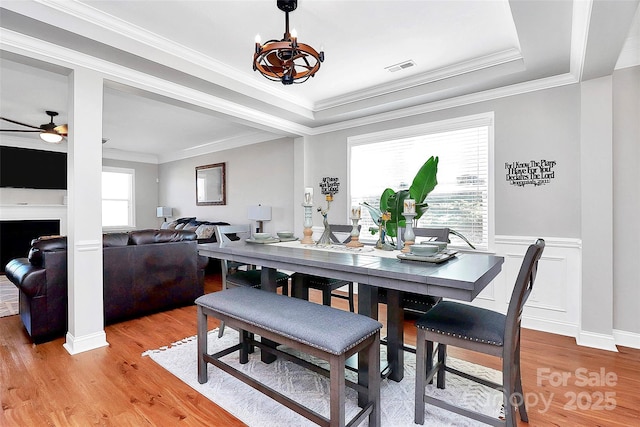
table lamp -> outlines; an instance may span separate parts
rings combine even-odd
[[[156,209],[157,217],[160,218],[164,218],[164,222],[166,222],[168,217],[172,217],[172,208],[170,207],[157,207]]]
[[[264,206],[260,205],[254,206],[248,206],[248,219],[252,220],[257,222],[256,232],[263,232],[263,221],[271,220],[272,214],[272,208],[269,206]]]

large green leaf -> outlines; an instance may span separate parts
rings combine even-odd
[[[416,201],[416,219],[420,218],[427,210],[428,206],[424,201],[428,195],[437,185],[437,167],[439,159],[438,157],[431,156],[420,169],[416,175],[409,189],[410,196]]]
[[[404,209],[404,200],[410,198],[409,190],[401,190],[389,195],[387,203],[387,209],[391,214],[391,219],[387,223],[387,234],[391,237],[396,237],[398,228],[404,228],[406,225],[406,221],[402,213]]]

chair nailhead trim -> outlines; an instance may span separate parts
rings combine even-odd
[[[419,327],[426,330],[443,335],[451,336],[455,338],[459,338],[464,339],[469,341],[480,342],[489,344],[497,346],[501,346],[504,344],[498,342],[476,338],[465,336],[448,332],[441,331],[433,328],[418,326]]]

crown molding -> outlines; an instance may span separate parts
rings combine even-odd
[[[470,94],[457,97],[392,111],[318,127],[313,129],[313,135],[344,130],[356,127],[418,115],[429,113],[437,111],[521,94],[568,85],[578,83],[576,77],[570,73],[566,74],[525,82]]]
[[[640,65],[640,36],[637,35],[632,37],[627,38],[625,45],[621,53],[615,66],[615,70],[636,66]]]
[[[271,134],[256,132],[257,133],[239,135],[229,138],[208,143],[187,149],[173,152],[160,154],[158,157],[158,162],[160,164],[199,156],[216,152],[238,148],[245,146],[277,139],[281,139],[281,137],[275,137]]]
[[[579,81],[581,81],[584,67],[584,63],[589,31],[590,19],[592,12],[593,0],[573,1],[572,20],[571,47],[570,52],[570,73]]]
[[[106,159],[126,161],[144,163],[156,164],[160,163],[158,156],[152,154],[121,150],[103,147],[102,150],[102,157]]]
[[[413,76],[358,91],[351,92],[345,95],[323,100],[315,104],[314,111],[320,111],[344,105],[351,103],[384,95],[390,93],[423,85],[490,68],[505,64],[519,62],[521,63],[521,68],[524,69],[523,58],[520,51],[514,48],[487,55],[436,70],[418,74]]]

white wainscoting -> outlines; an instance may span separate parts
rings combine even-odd
[[[558,334],[575,337],[579,335],[581,288],[581,239],[545,238],[546,246],[541,258],[534,288],[525,306],[522,323],[523,327]],[[508,304],[515,281],[525,253],[529,245],[536,241],[536,237],[506,236],[495,236],[496,254],[505,257],[502,273],[473,301],[475,305],[506,313]]]

